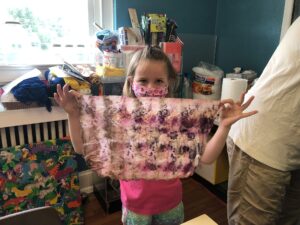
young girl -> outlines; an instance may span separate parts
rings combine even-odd
[[[120,180],[121,198],[123,206],[123,210],[122,223],[128,225],[149,225],[153,224],[172,225],[181,224],[184,219],[184,213],[182,201],[182,185],[179,179],[174,179],[170,180]],[[123,94],[130,97],[172,97],[177,85],[177,76],[167,56],[158,47],[150,47],[137,52],[133,57],[127,71],[127,78],[124,85]],[[242,118],[250,116],[256,113],[256,111],[242,113],[250,104],[253,99],[253,97],[243,104],[243,95],[240,102],[235,103],[231,100],[224,100],[220,102],[223,106],[220,115],[220,123],[216,132],[212,138],[207,144],[204,152],[200,159],[201,163],[212,163],[220,154],[224,146],[226,138],[232,124]],[[58,85],[57,92],[54,96],[57,103],[68,113],[70,135],[75,151],[81,153],[83,146],[83,142],[81,138],[81,129],[79,119],[79,110],[75,98],[79,96],[79,93],[69,90],[67,85],[62,88]]]

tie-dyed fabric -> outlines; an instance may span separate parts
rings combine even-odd
[[[210,101],[186,99],[156,98],[147,97],[135,98],[116,96],[83,96],[78,100],[81,112],[80,121],[83,132],[83,139],[84,145],[83,154],[93,170],[94,170],[100,175],[120,179],[168,179],[188,177],[193,174],[194,170],[198,163],[199,158],[205,146],[206,138],[212,126],[220,106],[219,101]]]

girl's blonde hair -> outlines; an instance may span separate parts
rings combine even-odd
[[[165,62],[167,69],[169,85],[168,88],[168,95],[165,97],[173,97],[175,92],[177,88],[178,78],[178,76],[173,67],[167,55],[158,47],[152,47],[148,46],[150,47],[145,47],[145,48],[136,52],[133,56],[127,69],[126,80],[124,84],[123,91],[123,95],[126,96],[131,97],[135,97],[135,96],[132,90],[131,84],[133,80],[137,66],[139,65],[140,61],[147,60],[152,60]],[[130,80],[130,76],[131,78],[131,83]]]

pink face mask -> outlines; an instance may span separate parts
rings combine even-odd
[[[137,83],[133,82],[132,87],[132,89],[136,97],[165,97],[168,93],[168,88],[169,87],[165,86],[154,88],[149,88],[142,85],[140,85]]]

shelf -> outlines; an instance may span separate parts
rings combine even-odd
[[[120,191],[119,188],[112,185],[113,184],[111,183],[116,181],[109,179],[111,178],[104,178],[104,185],[102,184],[100,185],[94,184],[94,193],[99,202],[107,213],[110,213],[115,212],[121,209]]]

